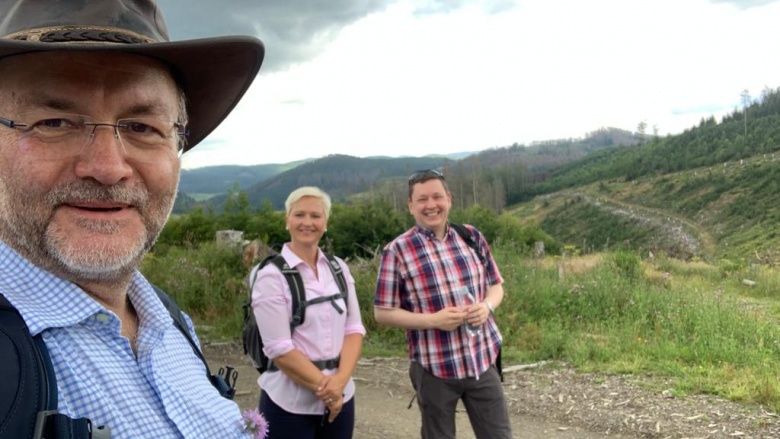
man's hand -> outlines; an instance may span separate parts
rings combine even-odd
[[[456,329],[465,322],[469,312],[458,307],[448,307],[437,312],[432,315],[434,328],[446,331],[451,331]]]
[[[485,302],[479,302],[471,305],[466,308],[467,315],[466,320],[471,326],[480,326],[485,323],[488,318],[490,314],[490,310]]]

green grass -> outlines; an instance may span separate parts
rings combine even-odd
[[[660,376],[671,379],[675,394],[705,393],[719,395],[739,402],[764,404],[773,411],[780,411],[780,390],[777,361],[780,356],[780,330],[777,324],[780,313],[780,271],[766,267],[747,267],[738,263],[709,264],[699,261],[684,262],[664,257],[646,261],[627,251],[577,258],[550,258],[540,261],[521,256],[511,249],[495,245],[494,252],[505,280],[505,301],[496,313],[504,338],[504,365],[550,360],[564,361],[583,371]],[[141,269],[150,280],[170,293],[198,324],[200,337],[208,339],[236,339],[240,336],[241,306],[247,295],[244,284],[245,271],[237,251],[209,244],[198,248],[168,248],[165,254],[150,254]],[[373,317],[373,297],[377,268],[376,260],[354,260],[349,265],[355,279],[364,324],[368,332],[363,355],[405,355],[405,339],[403,330],[378,326]],[[742,284],[743,278],[757,282],[753,287]],[[561,279],[559,265],[565,268]]]

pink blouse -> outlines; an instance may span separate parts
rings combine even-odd
[[[291,337],[290,324],[292,316],[292,302],[289,287],[282,273],[272,264],[266,265],[258,274],[252,290],[252,306],[263,341],[265,354],[272,359],[297,349],[312,360],[325,360],[339,356],[346,335],[357,334],[365,335],[355,289],[355,283],[344,260],[338,259],[344,273],[348,288],[347,304],[341,299],[334,301],[346,312],[339,314],[330,301],[308,306],[305,311],[305,323],[295,328]],[[297,384],[281,371],[267,371],[258,378],[258,384],[271,398],[274,402],[288,412],[299,414],[322,414],[325,408],[323,403],[309,390]],[[318,279],[311,268],[290,250],[286,243],[281,253],[289,265],[299,270],[305,287],[307,300],[339,293],[338,285],[331,272],[327,258],[320,250],[317,260]],[[344,390],[346,402],[351,399],[355,392],[354,380],[350,379]],[[337,369],[322,371],[327,375],[335,374]]]

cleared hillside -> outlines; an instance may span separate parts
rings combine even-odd
[[[774,264],[778,257],[780,238],[776,231],[780,218],[780,154],[762,154],[751,158],[721,163],[711,166],[656,176],[647,176],[631,181],[608,179],[582,186],[539,196],[533,200],[513,207],[513,211],[524,220],[537,222],[546,231],[564,243],[585,251],[598,251],[622,247],[650,252],[663,251],[673,256],[687,259],[696,257],[708,260],[726,258],[743,258],[758,262]]]

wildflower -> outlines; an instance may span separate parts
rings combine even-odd
[[[257,408],[242,412],[242,418],[244,421],[244,431],[252,434],[252,439],[263,439],[267,437],[269,430],[269,425],[267,421]]]

